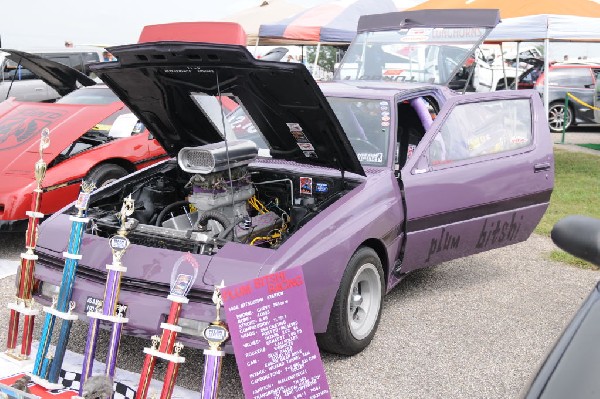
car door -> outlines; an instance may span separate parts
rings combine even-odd
[[[14,97],[21,101],[30,101],[35,102],[49,100],[49,91],[55,92],[56,96],[52,98],[58,97],[57,93],[41,80],[37,78],[34,74],[27,69],[19,66],[18,68],[11,69],[9,73],[4,73],[4,80],[1,84],[0,93],[1,96],[0,101],[4,100],[8,97]]]
[[[534,90],[525,90],[455,96],[448,100],[402,170],[401,175],[406,204],[405,238],[401,271],[405,272],[525,240],[536,226],[547,208],[553,186],[554,167],[551,140],[539,95]]]

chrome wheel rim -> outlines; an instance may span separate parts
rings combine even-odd
[[[555,105],[550,108],[549,111],[548,121],[550,129],[555,132],[562,131],[564,122],[564,105]],[[566,127],[568,128],[571,123],[571,114],[570,110],[567,110],[567,120]]]
[[[362,340],[370,334],[374,327],[377,321],[379,312],[382,290],[380,277],[376,267],[370,263],[362,265],[354,277],[350,288],[350,292],[347,301],[347,313],[350,332],[355,339]]]

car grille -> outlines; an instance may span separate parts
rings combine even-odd
[[[129,278],[123,274],[121,282],[121,289],[132,292],[138,292],[150,295],[166,297],[170,292],[170,285],[165,283],[151,282],[139,279]],[[107,273],[79,264],[76,271],[77,278],[81,278],[92,281],[99,284],[105,284]],[[64,259],[52,256],[46,254],[38,253],[38,263],[42,263],[46,266],[56,270],[64,270]],[[208,303],[212,304],[212,291],[201,290],[192,288],[187,297],[190,301]]]

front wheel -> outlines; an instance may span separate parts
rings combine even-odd
[[[332,309],[326,333],[317,334],[317,341],[321,349],[333,353],[348,355],[354,355],[360,352],[369,345],[377,329],[380,319],[384,288],[383,269],[379,257],[372,248],[361,247],[354,254],[350,260],[342,278]]]
[[[565,122],[565,116],[564,112],[565,108],[564,103],[557,102],[557,103],[550,104],[548,115],[548,121],[550,130],[555,133],[563,131],[563,124],[565,130],[568,130],[573,122],[573,114],[570,108],[567,108],[566,123]]]
[[[124,168],[118,165],[112,164],[101,164],[96,167],[89,172],[85,180],[93,182],[96,187],[99,188],[107,185],[122,177],[126,176],[129,173]]]

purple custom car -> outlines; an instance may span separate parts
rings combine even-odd
[[[149,43],[109,49],[120,61],[93,67],[95,72],[133,111],[174,158],[135,173],[93,193],[89,213],[93,219],[80,245],[82,254],[73,295],[79,313],[104,294],[105,265],[112,262],[108,239],[120,226],[115,214],[128,194],[136,200],[135,224],[128,236],[132,244],[122,260],[128,268],[121,285],[120,301],[129,306],[126,333],[147,337],[157,332],[169,311],[168,295],[171,270],[183,252],[191,252],[200,265],[199,276],[189,294],[190,302],[181,312],[182,339],[199,348],[205,344],[199,337],[204,326],[216,316],[211,299],[214,284],[233,284],[296,266],[303,267],[315,331],[322,349],[343,354],[357,354],[369,344],[379,324],[383,296],[411,271],[528,239],[547,207],[553,186],[553,161],[551,140],[539,95],[533,90],[461,95],[445,87],[474,48],[498,21],[498,12],[486,11],[473,14],[463,10],[440,19],[437,12],[395,13],[361,19],[360,32],[340,70],[356,76],[317,85],[303,64],[257,61],[241,46],[181,43]],[[46,302],[59,284],[70,224],[68,217],[75,210],[69,206],[41,225],[36,276],[41,281],[37,294]],[[235,101],[239,107],[227,116],[222,105],[225,98]],[[391,69],[397,78],[384,82],[361,79],[368,75],[382,80]]]

